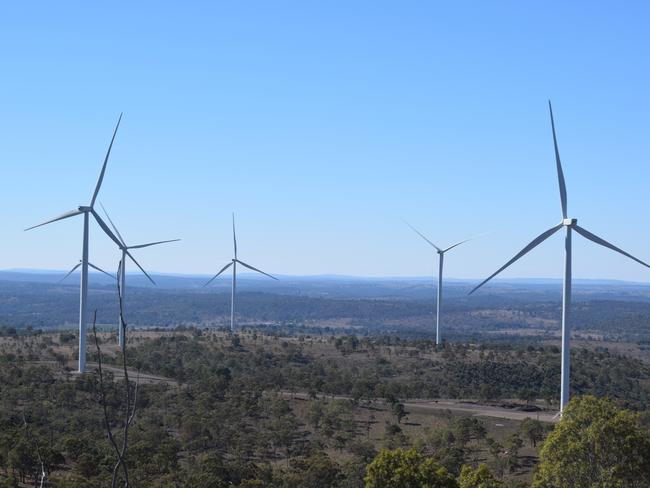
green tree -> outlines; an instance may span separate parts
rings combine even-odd
[[[638,488],[650,486],[650,433],[641,426],[639,416],[629,411],[618,409],[612,401],[591,396],[574,397],[567,406],[560,421],[545,442],[540,452],[540,463],[534,478],[533,488],[597,488]]]
[[[510,472],[514,471],[520,467],[519,456],[519,451],[523,446],[523,442],[517,433],[512,433],[506,440],[506,464]]]
[[[321,421],[323,414],[323,402],[317,399],[309,400],[306,416],[307,420],[312,427],[316,430],[320,429]]]
[[[458,485],[453,477],[448,473],[446,469],[436,464],[434,460],[423,456],[415,449],[406,450],[399,448],[391,451],[383,449],[378,455],[367,467],[367,473],[365,479],[365,488],[458,488]]]
[[[403,404],[398,402],[391,404],[391,412],[395,417],[397,421],[398,424],[400,424],[402,419],[406,416],[407,413]]]
[[[384,447],[388,449],[394,449],[398,447],[402,447],[408,445],[408,439],[400,427],[396,424],[387,424],[385,430],[383,440]]]
[[[531,444],[535,448],[538,442],[540,442],[544,437],[546,430],[544,426],[540,421],[529,418],[526,418],[520,425],[519,430],[523,437],[527,439]]]
[[[501,488],[504,486],[502,482],[496,479],[485,464],[481,464],[475,469],[467,465],[463,466],[460,476],[458,480],[459,484],[459,488]]]
[[[18,472],[21,482],[25,483],[25,480],[28,475],[34,477],[36,476],[37,468],[37,461],[32,447],[22,440],[21,440],[8,452],[8,463],[12,468],[13,470]]]

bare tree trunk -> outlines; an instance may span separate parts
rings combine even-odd
[[[96,329],[96,318],[97,312],[95,309],[93,317],[93,322],[92,326],[94,341],[98,356],[98,370],[100,393],[100,399],[103,409],[105,425],[108,438],[117,456],[118,460],[114,469],[113,472],[111,487],[114,488],[117,481],[117,471],[121,465],[125,476],[125,486],[129,487],[128,480],[128,470],[126,465],[123,461],[122,455],[113,435],[110,423],[103,378],[101,351],[98,340]]]
[[[122,329],[122,336],[124,339],[121,347],[123,372],[125,380],[125,387],[126,401],[124,415],[123,439],[121,451],[121,460],[125,473],[125,487],[129,487],[129,483],[125,460],[128,447],[128,432],[136,414],[138,388],[139,386],[139,370],[138,370],[132,398],[128,371],[127,366],[126,343],[126,335],[127,323],[124,317],[123,297],[121,287],[122,280],[121,279],[122,275],[125,271],[125,264],[121,259],[118,268],[117,290],[118,292],[120,326]],[[118,459],[114,472],[116,472],[120,462]]]

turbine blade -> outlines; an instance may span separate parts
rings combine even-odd
[[[128,247],[127,246],[124,240],[116,226],[110,217],[108,213],[102,203],[100,201],[100,205],[103,211],[114,231],[117,235],[124,246],[124,247]]]
[[[34,226],[25,229],[25,232],[26,231],[55,222],[61,220],[78,215],[83,213],[84,212],[78,209],[77,209],[65,213],[55,218]]]
[[[60,281],[59,279],[59,283],[63,282],[66,279],[77,269],[81,266],[82,263],[80,262],[74,266]]]
[[[443,254],[444,253],[464,243],[483,237],[492,233],[493,232],[486,232],[479,234],[457,243],[443,250]]]
[[[584,237],[604,247],[608,248],[621,254],[641,264],[646,267],[650,268],[650,265],[635,257],[601,238],[595,235],[583,228],[575,225],[573,229]]]
[[[117,248],[123,249],[122,243],[115,235],[108,226],[101,218],[97,212],[93,209],[91,209],[91,212],[96,221],[109,238],[119,247]]]
[[[114,140],[122,118],[122,114],[120,114],[110,143],[108,148],[102,168],[94,191],[90,205],[91,209],[94,205],[104,177],[107,164],[110,154]]]
[[[464,240],[452,245],[442,251],[445,252],[449,251],[452,249],[464,243],[468,242],[472,240],[472,238]]]
[[[91,263],[88,263],[88,266],[110,277],[115,280],[116,279],[118,279],[115,276],[96,266]]]
[[[127,246],[128,249],[136,249],[143,248],[156,245],[167,243],[180,241],[182,239],[171,239],[173,240],[168,240],[160,241],[144,244],[131,246]]]
[[[207,286],[209,284],[213,281],[221,274],[231,266],[232,266],[233,262],[232,261],[226,265],[215,275],[207,282],[203,285],[203,287]]]
[[[237,245],[235,227],[235,216],[233,211],[232,218],[233,235],[234,249],[234,254],[235,260],[237,257]]]
[[[437,251],[442,252],[442,249],[437,246],[426,237],[419,231],[409,223],[408,222],[404,220],[404,223],[408,226],[428,243],[436,249]]]
[[[267,276],[277,281],[280,281],[275,277],[250,265],[247,264],[237,259],[236,262],[249,269],[257,272]]]
[[[124,251],[127,256],[135,263],[142,272],[149,280],[153,285],[156,285],[155,281],[151,278],[151,277],[137,261],[129,251],[125,249]]]
[[[560,158],[555,128],[552,107],[549,99],[549,110],[551,121],[554,146],[557,170],[561,201],[562,210],[563,218],[566,219],[567,217],[567,197],[565,181]]]
[[[519,259],[556,232],[563,227],[562,223],[557,225],[541,234],[532,241],[525,247],[516,255],[504,265],[468,293],[471,295],[473,293],[498,274]]]

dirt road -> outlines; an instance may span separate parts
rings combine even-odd
[[[529,418],[535,419],[543,422],[554,423],[558,421],[557,412],[543,410],[530,412],[524,411],[517,407],[509,408],[500,406],[484,405],[449,399],[439,400],[421,399],[403,400],[402,402],[407,411],[412,411],[425,412],[435,410],[441,411],[448,410],[455,412],[460,412],[469,414],[473,416],[482,416],[520,421]],[[309,399],[308,393],[294,392],[281,392],[285,397],[298,398],[305,400]],[[351,397],[337,395],[333,396],[329,395],[318,395],[319,398],[330,398],[346,400],[350,400]],[[385,406],[385,402],[381,400],[377,400],[372,403],[378,406]]]

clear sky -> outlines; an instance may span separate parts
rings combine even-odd
[[[404,217],[442,246],[482,232],[492,233],[457,249],[447,259],[447,277],[483,278],[561,217],[546,99],[552,98],[568,188],[569,211],[583,226],[645,260],[650,260],[650,164],[650,8],[648,2],[387,2],[382,1],[334,2],[60,2],[4,2],[0,8],[0,221],[1,225],[0,268],[68,268],[80,258],[82,221],[78,217],[25,233],[22,229],[89,201],[116,119],[122,110],[124,116],[100,195],[128,243],[180,237],[182,242],[137,253],[143,265],[154,272],[213,273],[231,256],[230,213],[237,212],[240,257],[251,264],[279,274],[424,275],[434,270],[431,250],[400,221]],[[650,281],[650,270],[575,236],[575,277]],[[560,277],[562,268],[562,238],[558,234],[516,265],[505,276]],[[114,268],[118,254],[96,226],[91,233],[91,262]]]

